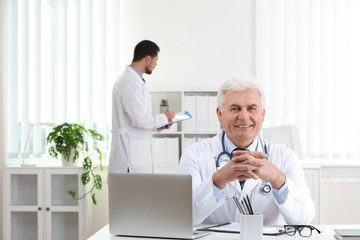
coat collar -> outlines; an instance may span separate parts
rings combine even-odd
[[[224,130],[220,130],[215,137],[216,139],[216,141],[213,141],[213,144],[211,150],[212,148],[212,154],[215,159],[219,156],[218,155],[222,152],[222,146],[221,142],[223,131]],[[229,158],[226,156],[224,154],[224,158],[222,159],[225,159],[225,157]]]
[[[145,83],[140,75],[129,65],[127,65],[126,68],[126,70],[130,72],[133,76],[136,76],[134,77],[142,83],[145,84]]]

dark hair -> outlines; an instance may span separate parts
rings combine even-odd
[[[158,45],[151,41],[147,40],[143,40],[137,44],[134,50],[134,53],[133,62],[139,61],[140,60],[147,56],[151,56],[151,58],[153,58],[157,56],[160,49],[158,46]]]

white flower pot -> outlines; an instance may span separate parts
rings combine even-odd
[[[62,166],[65,167],[75,167],[79,166],[79,159],[75,160],[75,162],[72,160],[75,153],[75,149],[72,149],[70,155],[70,159],[68,162],[64,157],[64,155],[61,155],[62,162]]]
[[[169,110],[169,107],[167,106],[160,106],[160,113],[164,113]]]

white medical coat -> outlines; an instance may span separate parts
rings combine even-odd
[[[129,169],[130,172],[152,172],[152,132],[158,128],[169,122],[165,114],[152,114],[151,97],[142,78],[129,66],[126,66],[126,69],[114,84],[112,96],[112,138],[109,165],[109,172],[125,172]]]
[[[283,204],[279,204],[274,196],[274,189],[268,194],[262,193],[262,187],[265,182],[260,179],[256,180],[252,179],[246,180],[243,190],[238,188],[240,200],[248,193],[254,212],[263,214],[263,219],[264,225],[304,224],[309,224],[314,217],[315,211],[315,207],[313,202],[304,176],[304,172],[296,153],[284,146],[275,144],[262,139],[259,133],[258,138],[258,147],[257,151],[264,152],[264,145],[259,143],[262,141],[266,143],[268,154],[268,160],[286,174],[289,192],[286,200]],[[193,211],[194,225],[202,223],[217,224],[229,222],[240,222],[239,212],[233,200],[234,199],[225,200],[232,195],[229,184],[228,184],[218,202],[216,200],[213,193],[213,188],[212,175],[217,171],[215,163],[218,156],[222,151],[221,139],[222,135],[222,131],[214,137],[194,144],[185,149],[182,155],[179,166],[179,172],[192,175],[193,195]],[[229,161],[229,157],[223,154],[220,161],[220,165]]]

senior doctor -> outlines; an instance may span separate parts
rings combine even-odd
[[[112,99],[112,139],[109,166],[109,172],[139,172],[152,173],[152,161],[151,157],[152,145],[152,133],[154,130],[168,128],[171,126],[161,127],[172,121],[174,115],[174,111],[169,111],[162,114],[152,114],[151,97],[149,91],[147,90],[145,81],[142,76],[144,73],[151,74],[157,64],[159,48],[153,41],[145,40],[137,44],[134,50],[134,56],[131,65],[126,66],[126,69],[114,84]]]
[[[218,120],[223,124],[223,129],[214,137],[191,145],[183,152],[179,166],[180,173],[192,174],[193,188],[193,211],[194,225],[202,223],[217,224],[240,221],[240,215],[232,196],[237,196],[239,200],[248,195],[254,212],[263,214],[263,225],[307,224],[311,222],[315,213],[315,208],[305,179],[303,170],[297,155],[294,151],[282,145],[278,145],[263,139],[259,133],[265,117],[265,101],[263,91],[260,85],[252,77],[242,77],[228,80],[220,88],[217,98],[217,112]]]

